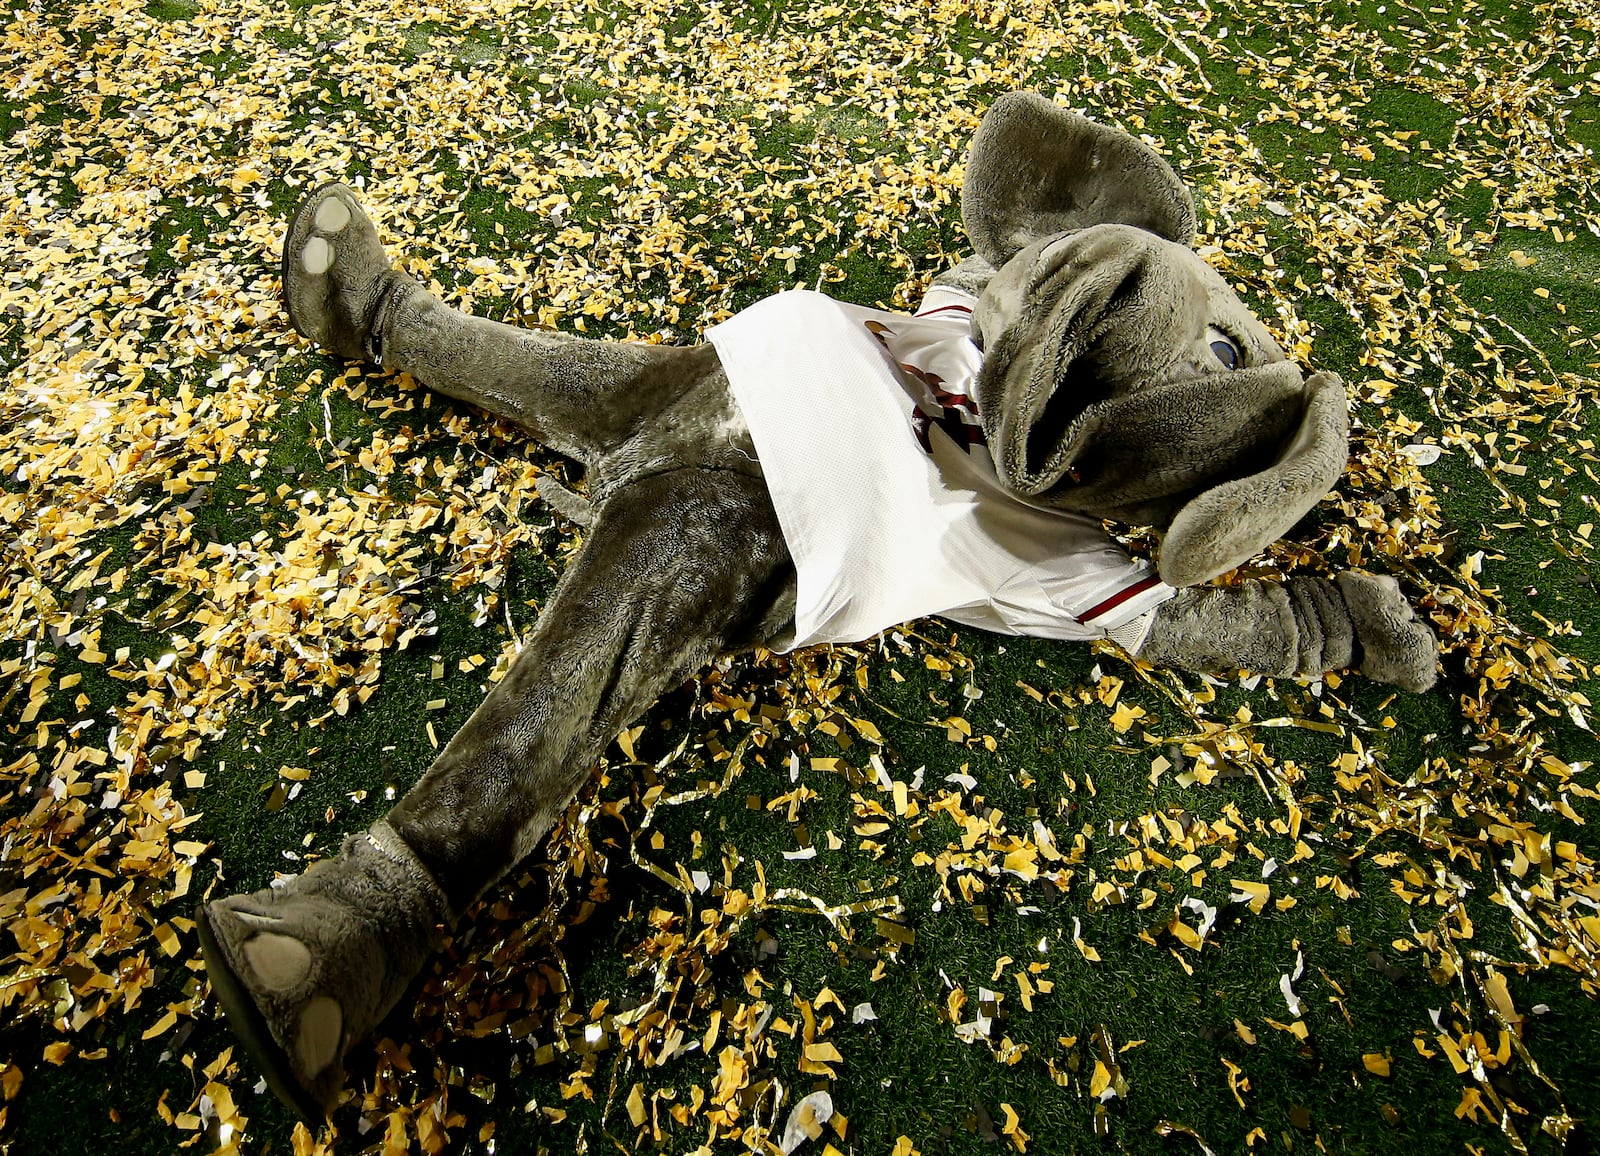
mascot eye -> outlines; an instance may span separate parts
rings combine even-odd
[[[1207,330],[1210,341],[1210,348],[1217,360],[1229,371],[1239,369],[1242,360],[1241,351],[1235,342],[1216,328],[1212,327]]]

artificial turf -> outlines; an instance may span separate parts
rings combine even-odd
[[[1119,1150],[1586,1151],[1600,1094],[1596,753],[1584,693],[1600,650],[1590,542],[1596,518],[1599,69],[1593,6],[1347,4],[752,6],[563,3],[7,4],[0,103],[0,372],[0,634],[0,1145],[13,1152],[738,1150],[774,1144],[801,1095],[826,1089],[841,1120],[800,1150],[868,1153]],[[299,1129],[236,1055],[198,966],[193,905],[297,870],[382,814],[468,714],[538,611],[581,533],[537,502],[532,477],[568,467],[515,433],[398,380],[334,363],[291,336],[275,299],[274,251],[286,211],[319,178],[360,184],[409,269],[478,313],[609,337],[687,341],[713,319],[795,283],[897,308],[964,248],[958,201],[961,150],[984,106],[1010,87],[1030,87],[1150,138],[1195,187],[1205,250],[1298,358],[1346,377],[1354,404],[1352,468],[1331,497],[1248,574],[1359,565],[1400,575],[1445,642],[1440,685],[1414,698],[1352,676],[1310,684],[1142,671],[1120,653],[915,624],[856,647],[730,660],[669,695],[615,747],[551,848],[483,902],[350,1068],[355,1097],[320,1136]],[[1258,911],[1235,880],[1271,888]]]

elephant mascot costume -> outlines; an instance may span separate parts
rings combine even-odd
[[[936,279],[916,316],[883,313],[801,290],[771,297],[715,327],[694,347],[590,341],[478,319],[446,306],[392,265],[350,188],[323,185],[296,209],[283,247],[283,293],[294,328],[334,355],[407,371],[429,388],[507,419],[585,468],[589,498],[552,486],[545,499],[589,530],[515,662],[418,782],[385,817],[299,877],[206,904],[199,918],[206,970],[230,1023],[277,1095],[311,1120],[339,1102],[345,1054],[397,1003],[459,914],[539,846],[617,732],[719,653],[859,639],[927,613],[991,630],[1073,640],[1110,637],[1152,665],[1306,678],[1345,666],[1416,692],[1433,684],[1438,644],[1389,578],[1359,573],[1208,585],[1290,529],[1332,486],[1348,458],[1346,399],[1337,376],[1303,373],[1194,249],[1195,211],[1189,189],[1150,147],[1027,93],[997,100],[978,128],[965,169],[961,216],[976,253]],[[1104,518],[1160,530],[1159,566],[1130,559],[1104,531]]]

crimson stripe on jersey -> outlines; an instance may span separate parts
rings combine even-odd
[[[1160,582],[1159,576],[1152,574],[1118,592],[1076,617],[1076,621],[1085,624],[1113,610],[1130,599],[1150,589]]]
[[[953,304],[932,309],[925,312],[919,312],[916,316],[920,318],[931,317],[941,313],[954,311],[970,315],[972,311],[971,307],[961,305]]]

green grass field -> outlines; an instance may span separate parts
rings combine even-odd
[[[1600,10],[1591,3],[1036,3],[851,5],[190,0],[0,0],[0,1153],[773,1151],[801,1097],[826,1090],[836,1114],[800,1153],[1161,1151],[1588,1152],[1600,1141],[1600,781],[1589,688],[1600,645],[1595,585],[1600,287]],[[385,812],[468,715],[532,623],[581,534],[537,499],[533,479],[568,467],[512,430],[398,380],[328,360],[292,334],[277,298],[277,249],[287,210],[318,181],[356,183],[403,265],[452,301],[494,318],[621,338],[682,342],[765,294],[802,284],[863,304],[905,309],[964,248],[958,197],[965,144],[990,101],[1027,87],[1151,140],[1196,189],[1204,250],[1297,359],[1344,375],[1354,401],[1351,467],[1329,499],[1243,574],[1315,573],[1355,565],[1398,576],[1444,640],[1442,681],[1419,698],[1350,676],[1309,683],[1157,673],[1116,651],[986,636],[930,619],[857,646],[728,659],[668,696],[619,740],[548,849],[477,909],[349,1070],[354,1097],[319,1136],[297,1126],[232,1048],[198,959],[195,904],[294,872]]]

